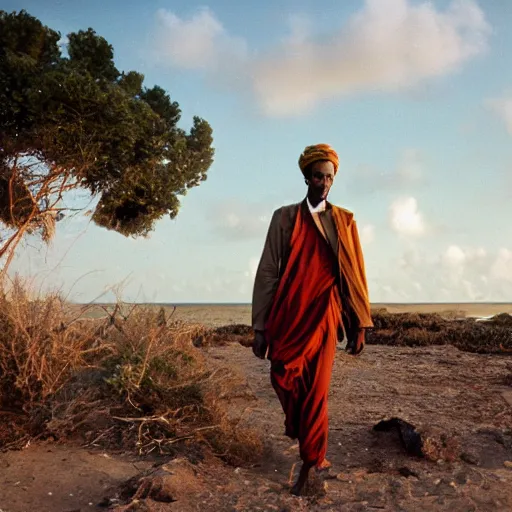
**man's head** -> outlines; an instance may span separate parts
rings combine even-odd
[[[310,201],[314,206],[327,198],[329,192],[338,169],[339,161],[337,153],[328,144],[320,144],[306,147],[299,159],[299,165],[308,186],[308,197]]]

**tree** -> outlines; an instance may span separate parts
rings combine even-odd
[[[115,67],[113,47],[92,29],[69,34],[68,56],[62,56],[59,45],[60,35],[23,10],[17,13],[0,12],[0,221],[8,232],[0,246],[0,258],[12,253],[25,233],[40,233],[45,241],[51,238],[56,222],[66,211],[61,199],[72,189],[84,189],[99,199],[91,217],[96,224],[127,236],[145,236],[153,229],[155,221],[166,215],[176,218],[180,204],[179,197],[205,180],[214,155],[211,126],[204,120],[195,116],[189,133],[179,127],[181,112],[178,104],[159,86],[143,87],[144,76],[134,71],[122,73]]]

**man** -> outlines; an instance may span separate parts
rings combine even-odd
[[[262,359],[266,354],[271,362],[271,381],[285,413],[285,434],[293,439],[298,439],[303,462],[299,477],[292,490],[293,494],[300,495],[311,468],[326,469],[331,464],[325,459],[328,433],[327,399],[337,340],[345,333],[347,340],[347,352],[356,355],[363,350],[365,329],[373,326],[371,318],[363,258],[356,225],[352,213],[327,202],[327,197],[338,169],[339,161],[336,153],[327,143],[306,147],[299,159],[299,166],[304,176],[307,187],[307,198],[301,203],[283,207],[274,212],[255,279],[252,309],[254,334],[253,353]]]

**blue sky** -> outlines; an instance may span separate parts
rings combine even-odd
[[[256,267],[272,211],[280,205],[302,200],[306,189],[296,162],[304,146],[324,141],[334,146],[340,155],[340,169],[329,200],[354,211],[363,242],[372,302],[503,301],[512,299],[512,32],[512,3],[500,0],[462,0],[425,2],[413,0],[318,1],[265,0],[254,2],[213,1],[203,4],[186,1],[98,1],[0,0],[0,7],[6,11],[24,9],[63,34],[92,27],[114,46],[117,68],[144,72],[146,85],[162,85],[183,108],[182,126],[189,127],[193,114],[206,118],[213,127],[216,157],[206,182],[185,196],[177,220],[161,219],[150,239],[128,239],[90,224],[82,214],[61,222],[54,243],[46,249],[33,239],[23,246],[12,269],[33,280],[37,287],[61,289],[75,301],[110,300],[116,290],[126,300],[176,302],[249,302]]]

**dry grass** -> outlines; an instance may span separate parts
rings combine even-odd
[[[92,325],[87,326],[79,325],[64,302],[57,293],[41,298],[31,296],[19,280],[15,280],[7,291],[0,292],[0,409],[18,409],[27,412],[35,404],[45,402],[50,396],[54,396],[65,384],[75,370],[89,366],[94,359],[112,349],[108,343],[99,345],[95,343],[95,332]]]
[[[174,454],[183,450],[200,457],[204,449],[212,451],[226,460],[238,464],[256,459],[262,450],[260,437],[248,428],[240,428],[236,418],[228,418],[220,395],[233,377],[228,369],[210,369],[202,353],[193,343],[205,329],[201,326],[172,321],[161,309],[132,307],[127,312],[120,304],[100,319],[86,318],[55,295],[38,298],[30,297],[21,283],[17,281],[0,298],[0,412],[14,417],[13,428],[0,430],[0,447],[16,447],[35,437],[74,438],[89,445],[136,450],[140,454]]]
[[[206,329],[197,336],[194,342],[197,346],[221,346],[230,343],[236,342],[247,347],[251,346],[254,334],[252,327],[241,324],[232,324],[214,328]]]

